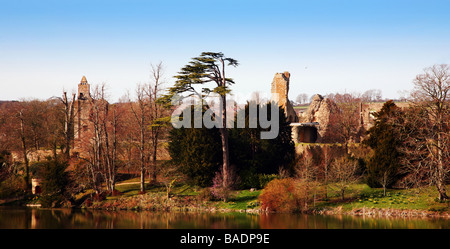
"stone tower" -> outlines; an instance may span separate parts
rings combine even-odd
[[[85,99],[90,98],[90,85],[89,85],[85,76],[83,76],[80,83],[78,85],[78,99]]]
[[[271,101],[277,102],[279,106],[283,107],[286,116],[289,122],[293,123],[294,122],[298,122],[298,118],[293,107],[290,102],[288,96],[289,88],[290,72],[285,72],[283,73],[276,73],[271,86]]]
[[[80,83],[78,85],[78,92],[77,99],[75,103],[75,107],[76,113],[74,125],[74,152],[82,153],[82,145],[85,141],[84,142],[85,138],[89,138],[91,129],[90,127],[92,122],[90,121],[91,103],[90,86],[85,76],[83,76]]]

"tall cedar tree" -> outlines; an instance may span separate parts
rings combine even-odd
[[[222,156],[223,160],[222,164],[223,186],[225,188],[229,188],[230,162],[229,158],[228,131],[226,127],[227,122],[226,117],[226,96],[230,91],[229,86],[235,82],[231,79],[226,77],[226,66],[231,66],[236,67],[238,64],[237,60],[225,57],[223,53],[209,52],[204,52],[198,57],[193,58],[189,64],[182,68],[180,72],[174,77],[177,79],[174,86],[169,89],[169,94],[164,98],[167,100],[177,94],[188,92],[192,95],[196,95],[202,100],[208,95],[213,92],[220,96],[221,114],[217,115],[221,118],[221,123],[222,127],[219,128],[221,138],[222,150]],[[201,93],[197,92],[195,86],[204,85],[211,82],[214,83],[214,88],[203,87]]]
[[[393,101],[389,99],[383,106],[379,112],[374,113],[375,119],[375,125],[368,130],[369,138],[363,142],[374,150],[374,154],[370,159],[367,166],[367,180],[370,187],[383,187],[384,190],[392,186],[395,182],[399,180],[400,174],[399,172],[400,166],[399,160],[400,154],[397,147],[401,145],[400,137],[396,132],[392,124],[391,120],[397,117],[400,111]]]

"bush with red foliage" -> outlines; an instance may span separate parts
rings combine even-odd
[[[292,212],[305,211],[308,207],[308,203],[311,202],[314,185],[304,180],[299,179],[287,178],[282,179],[275,179],[268,183],[264,189],[259,197],[261,204],[262,209],[265,210],[275,212]]]

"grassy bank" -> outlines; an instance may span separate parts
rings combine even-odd
[[[215,200],[207,189],[185,184],[180,184],[173,187],[171,191],[170,198],[167,198],[166,188],[163,186],[151,186],[146,183],[146,190],[145,194],[139,194],[140,190],[140,184],[132,179],[128,181],[117,184],[116,190],[121,194],[114,196],[107,196],[103,201],[92,201],[91,203],[83,201],[80,207],[87,208],[122,210],[148,210],[181,211],[221,211],[226,212],[233,211],[240,212],[244,211],[251,212],[259,212],[258,197],[261,192],[260,190],[251,191],[245,190],[233,191],[229,200],[225,202],[219,200]],[[92,192],[88,191],[77,196],[77,202],[81,203],[80,200],[91,199]]]
[[[172,189],[171,197],[167,198],[164,186],[147,186],[145,195],[139,194],[139,184],[131,180],[117,185],[117,189],[121,194],[117,196],[107,196],[105,200],[94,202],[89,206],[90,208],[107,209],[143,210],[190,211],[259,212],[261,209],[258,197],[263,190],[239,190],[232,193],[230,199],[226,202],[214,199],[206,189],[184,184],[177,185]],[[326,200],[323,196],[317,196],[314,204],[310,206],[310,212],[322,214],[380,215],[391,216],[434,216],[449,217],[449,202],[441,203],[436,201],[437,191],[432,187],[405,190],[397,189],[391,189],[383,196],[383,189],[371,188],[364,184],[354,184],[346,191],[346,197],[343,201],[339,194],[328,188]]]
[[[351,189],[351,193],[347,200],[343,201],[336,196],[330,201],[323,203],[322,206],[327,207],[340,206],[345,210],[365,207],[368,208],[380,208],[403,209],[430,210],[431,211],[448,211],[448,203],[439,203],[436,198],[438,195],[437,191],[433,188],[428,187],[420,189],[412,189],[404,190],[388,189],[385,196],[382,189],[373,189],[364,184],[360,184],[358,185],[353,185]]]
[[[450,217],[449,210],[450,202],[439,202],[437,199],[438,193],[434,187],[426,187],[418,189],[388,189],[385,196],[382,189],[375,188],[371,188],[365,184],[353,184],[348,191],[347,196],[344,201],[337,194],[333,195],[326,201],[319,201],[313,209],[326,214],[337,214],[364,215],[393,216],[433,216]]]

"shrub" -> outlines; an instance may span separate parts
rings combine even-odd
[[[231,188],[230,186],[226,187],[223,187],[223,176],[221,172],[222,171],[220,171],[216,173],[216,175],[213,180],[213,185],[210,190],[212,195],[215,199],[219,199],[225,201],[225,203],[230,196],[231,196]]]
[[[290,178],[285,178],[283,179],[275,179],[268,183],[264,189],[259,197],[261,204],[262,209],[277,212],[289,212],[306,211],[310,202],[311,202],[314,185],[310,182],[302,180],[298,180]]]

